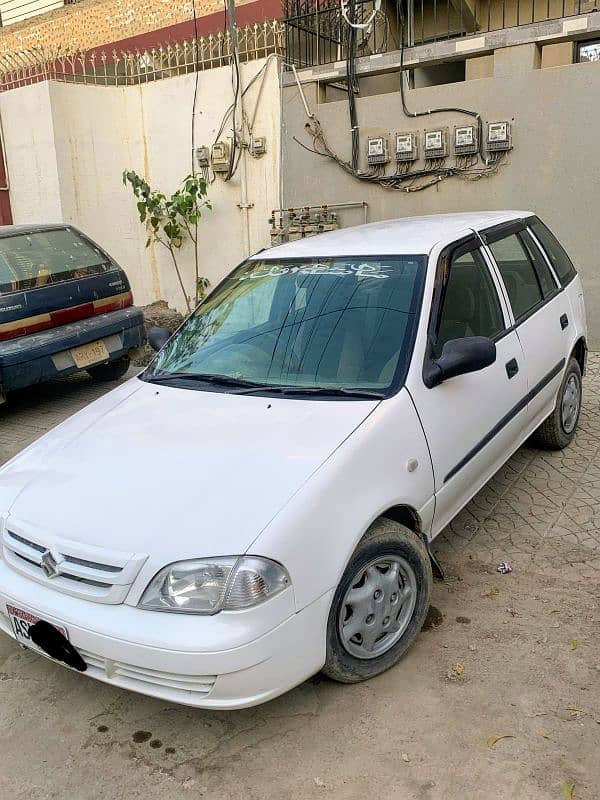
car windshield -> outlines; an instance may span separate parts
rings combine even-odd
[[[106,256],[89,241],[71,229],[52,229],[0,237],[0,295],[25,289],[37,288],[114,269]]]
[[[202,383],[202,375],[212,378],[212,388],[218,387],[219,379],[230,386],[236,381],[267,390],[271,387],[311,390],[389,390],[398,369],[405,367],[410,355],[424,276],[426,256],[405,256],[276,260],[250,260],[234,271],[201,305],[159,354],[143,377],[147,380],[169,380],[170,375],[178,381]]]

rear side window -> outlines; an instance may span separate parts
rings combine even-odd
[[[511,234],[488,244],[497,264],[507,291],[515,319],[519,320],[521,318],[542,301],[543,295],[533,264],[523,244],[517,234]]]
[[[479,249],[465,251],[460,249],[451,257],[448,280],[439,319],[434,356],[439,357],[446,342],[454,339],[473,336],[484,336],[492,338],[504,330],[504,320],[497,292],[485,261]]]
[[[524,246],[537,274],[544,297],[546,298],[557,290],[557,285],[553,276],[538,246],[531,236],[527,231],[523,231],[518,234],[520,240]]]
[[[33,289],[75,278],[80,278],[108,271],[116,268],[105,255],[90,242],[71,229],[58,229],[0,237],[0,295],[26,289]]]
[[[571,280],[575,276],[576,271],[574,266],[566,252],[552,233],[540,220],[536,219],[528,224],[531,229],[544,249],[560,281],[563,286]]]

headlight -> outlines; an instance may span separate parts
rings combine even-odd
[[[154,577],[146,589],[138,605],[143,609],[200,614],[214,614],[222,610],[231,610],[247,608],[256,605],[277,594],[291,584],[287,570],[277,563],[261,557],[238,557],[234,556],[181,561],[164,568]]]

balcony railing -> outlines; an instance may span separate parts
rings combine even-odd
[[[372,24],[368,28],[357,31],[357,55],[368,55],[399,49],[401,37],[406,47],[525,25],[531,23],[579,15],[600,9],[600,0],[383,0],[380,11],[375,14]],[[323,65],[344,59],[346,54],[347,25],[343,18],[339,0],[284,0],[285,45],[287,61],[301,67]],[[374,0],[356,0],[357,22],[369,19],[374,9]]]

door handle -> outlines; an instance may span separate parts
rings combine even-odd
[[[566,313],[565,313],[561,315],[560,319],[561,329],[563,330],[568,326],[569,322],[568,317]]]
[[[513,358],[506,363],[506,372],[509,379],[515,376],[519,372],[519,368],[517,360]]]

